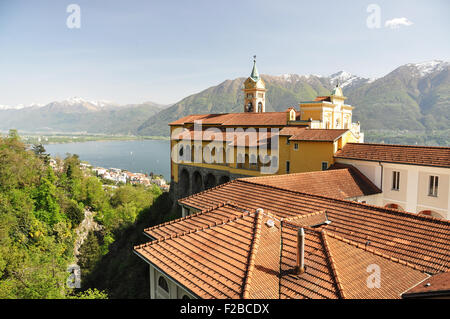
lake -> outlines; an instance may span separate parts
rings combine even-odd
[[[135,140],[131,141],[97,141],[76,143],[49,144],[44,146],[47,151],[52,157],[57,156],[65,158],[67,153],[79,155],[80,160],[89,162],[92,166],[99,166],[107,168],[119,168],[138,173],[152,173],[163,175],[166,180],[170,182],[170,141],[166,140]]]

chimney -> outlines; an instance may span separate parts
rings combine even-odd
[[[299,228],[297,235],[297,260],[295,270],[296,274],[299,275],[303,274],[305,272],[304,257],[304,249],[305,235],[304,230],[303,228]]]

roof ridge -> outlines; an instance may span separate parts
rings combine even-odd
[[[339,273],[336,267],[336,263],[334,259],[326,237],[328,233],[324,231],[320,231],[320,236],[325,252],[326,258],[328,262],[328,266],[329,266],[333,274],[333,279],[336,285],[339,294],[342,299],[346,299],[346,295],[343,288],[342,283],[340,280]]]
[[[249,299],[249,294],[250,287],[252,280],[253,271],[255,267],[255,261],[256,255],[258,251],[261,235],[262,217],[260,210],[256,210],[255,215],[253,239],[248,258],[248,264],[247,271],[244,283],[242,297],[244,299]]]
[[[416,265],[398,258],[390,256],[372,248],[367,247],[367,245],[364,245],[351,240],[347,239],[327,230],[322,230],[323,233],[330,237],[342,242],[363,250],[367,252],[386,259],[414,269],[423,272],[425,272],[425,268]]]
[[[365,175],[358,169],[354,166],[350,164],[335,163],[332,165],[336,165],[336,164],[348,166],[348,168],[351,175],[355,174],[360,178],[364,180],[371,188],[379,193],[382,193],[382,190],[378,187]]]
[[[443,224],[450,224],[450,220],[447,220],[430,216],[424,215],[420,215],[413,213],[404,211],[400,211],[396,209],[388,208],[365,203],[358,202],[345,199],[328,196],[321,195],[298,191],[271,185],[267,185],[259,183],[252,182],[248,180],[240,179],[236,179],[231,182],[239,182],[251,184],[269,188],[281,190],[296,194],[300,194],[330,200],[330,199],[348,204],[351,206],[362,206],[369,207],[380,212],[398,215],[405,215],[414,219],[424,220],[429,221],[437,222]],[[227,183],[222,185],[229,184]]]

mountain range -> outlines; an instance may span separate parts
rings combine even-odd
[[[432,61],[424,63],[408,64],[399,67],[383,77],[376,79],[372,79],[356,76],[344,71],[337,72],[329,76],[286,74],[280,76],[262,75],[266,85],[266,111],[284,111],[291,105],[297,108],[300,101],[313,100],[316,96],[329,95],[332,88],[339,82],[347,99],[346,103],[355,106],[353,120],[361,122],[362,130],[395,131],[407,130],[411,131],[424,132],[437,130],[448,131],[450,127],[450,86],[449,69],[450,63],[442,61]],[[137,129],[137,133],[143,135],[168,134],[167,123],[188,114],[234,112],[241,112],[243,107],[243,95],[241,90],[245,77],[232,80],[228,80],[182,100],[152,116]]]
[[[353,120],[361,123],[364,132],[396,132],[397,136],[409,132],[427,133],[444,132],[439,141],[434,143],[448,145],[450,138],[450,91],[449,62],[434,60],[427,62],[406,64],[377,79],[366,78],[341,71],[328,76],[312,75],[285,74],[277,76],[269,75],[261,75],[266,84],[266,111],[282,111],[291,106],[298,108],[299,101],[313,100],[316,96],[329,95],[332,89],[338,82],[347,98],[346,103],[354,106]],[[35,106],[18,109],[0,109],[0,131],[12,128],[30,131],[57,131],[140,135],[145,136],[169,136],[168,123],[178,118],[191,114],[237,112],[241,112],[243,108],[243,95],[241,90],[246,77],[223,81],[224,82],[187,97],[170,106],[165,106],[150,102],[134,105],[119,106],[109,102],[90,102],[80,99],[72,99],[60,102],[54,102],[44,106]],[[374,140],[366,133],[366,138],[373,142],[382,142],[380,135]]]
[[[0,111],[0,130],[6,130],[13,128],[29,132],[52,133],[56,132],[79,133],[97,133],[110,134],[133,135],[136,133],[136,127],[138,127],[147,119],[160,111],[167,106],[151,102],[146,102],[139,104],[119,105],[113,102],[101,101],[88,101],[78,97],[74,97],[61,101],[54,102],[44,105],[37,105],[13,107],[3,107]]]

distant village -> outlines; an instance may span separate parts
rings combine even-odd
[[[92,171],[98,177],[105,181],[110,181],[114,185],[103,185],[106,187],[114,188],[118,187],[114,184],[121,184],[142,185],[146,186],[157,185],[163,191],[168,192],[170,187],[167,183],[162,176],[151,174],[150,175],[142,173],[133,173],[126,170],[121,169],[117,168],[112,168],[94,167],[87,163],[82,162],[80,166],[83,171]],[[50,159],[50,165],[55,169],[57,169],[57,161],[54,159]]]

